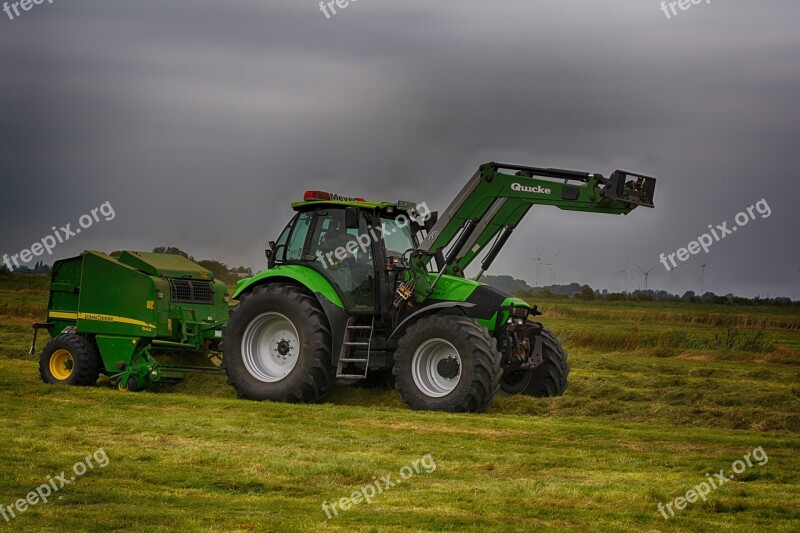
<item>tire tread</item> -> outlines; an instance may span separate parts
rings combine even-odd
[[[247,384],[239,380],[237,372],[231,367],[225,346],[231,342],[227,332],[230,324],[239,319],[239,315],[247,302],[273,296],[287,302],[295,302],[306,319],[308,329],[312,331],[314,347],[309,374],[280,400],[289,403],[309,403],[321,401],[330,393],[334,383],[334,370],[331,364],[331,331],[327,318],[317,300],[310,293],[298,286],[286,283],[272,283],[259,286],[239,297],[239,304],[230,310],[228,323],[223,327],[223,340],[220,345],[220,349],[223,353],[222,366],[228,376],[228,384],[234,387],[238,397],[256,400],[266,399],[254,393]]]
[[[416,410],[439,410],[451,412],[479,412],[486,409],[499,389],[502,372],[501,361],[496,339],[491,336],[486,328],[480,326],[473,320],[466,316],[428,316],[409,327],[400,340],[394,355],[394,364],[395,388],[400,391],[404,402]],[[416,387],[412,378],[405,378],[405,365],[409,365],[417,346],[423,341],[427,329],[436,327],[446,328],[453,331],[457,337],[463,337],[472,348],[471,353],[473,376],[472,381],[464,393],[441,403],[438,398],[433,401],[416,399],[410,392],[410,387]]]

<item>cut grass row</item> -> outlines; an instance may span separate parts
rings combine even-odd
[[[30,361],[0,359],[0,404],[7,422],[0,427],[1,503],[14,500],[101,446],[111,460],[108,468],[93,471],[67,487],[49,504],[36,506],[14,522],[15,531],[47,529],[101,531],[115,528],[254,531],[269,530],[499,530],[670,531],[678,529],[759,530],[792,531],[800,515],[800,441],[794,433],[735,431],[707,428],[688,428],[668,422],[624,423],[591,416],[531,416],[531,412],[514,413],[515,408],[562,401],[519,398],[503,400],[487,414],[469,415],[412,412],[391,402],[385,405],[369,390],[344,391],[333,402],[320,405],[283,405],[179,393],[120,394],[109,387],[75,389],[37,384]],[[732,462],[759,445],[769,455],[769,463],[753,468],[667,522],[658,512],[657,504],[669,501],[705,479],[706,473],[730,468]],[[360,505],[328,521],[321,507],[389,473],[396,479],[400,469],[430,452],[438,466],[434,473],[422,473],[377,496],[371,505]],[[574,395],[592,402],[580,388]]]

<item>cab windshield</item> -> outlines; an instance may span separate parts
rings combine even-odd
[[[387,256],[400,256],[412,249],[416,247],[409,225],[409,220],[407,216],[401,216],[397,218],[380,217],[383,230],[383,239],[385,243],[386,252]]]

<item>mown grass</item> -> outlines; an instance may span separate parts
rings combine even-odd
[[[776,328],[792,330],[800,330],[800,317],[797,310],[787,307],[763,307],[727,306],[708,304],[685,304],[650,302],[603,302],[580,302],[574,303],[546,302],[549,316],[590,320],[618,319],[622,318],[639,322],[665,322],[677,324],[706,325],[728,327]]]
[[[195,375],[183,382],[135,394],[118,393],[104,380],[94,388],[52,387],[39,383],[36,360],[26,357],[32,316],[2,315],[0,335],[0,505],[8,505],[101,446],[111,462],[68,485],[50,503],[36,505],[2,528],[24,531],[58,530],[105,531],[109,529],[215,531],[290,531],[301,530],[382,531],[540,530],[615,531],[796,531],[800,513],[800,367],[798,332],[783,309],[721,310],[703,306],[666,309],[655,304],[544,303],[542,320],[564,338],[572,360],[571,384],[564,398],[497,398],[488,412],[472,416],[408,411],[395,391],[342,388],[321,405],[289,405],[239,401],[222,376]],[[751,468],[667,522],[656,509],[686,491],[760,445],[770,462]],[[389,473],[397,480],[399,469],[430,453],[438,466],[434,472],[420,474],[328,521],[321,507]],[[21,302],[20,310],[44,307],[47,293],[32,288],[5,292],[0,288],[0,303]],[[734,322],[693,319],[709,311],[736,318]]]
[[[541,319],[549,327],[558,332],[566,345],[604,352],[624,351],[627,355],[635,354],[662,357],[690,357],[720,360],[758,361],[794,365],[800,365],[800,312],[782,307],[751,307],[704,304],[665,304],[654,302],[543,302],[539,307],[545,314]]]

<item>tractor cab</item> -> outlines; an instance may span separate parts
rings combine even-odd
[[[405,202],[369,202],[361,198],[349,197],[321,191],[307,191],[302,202],[291,204],[297,213],[267,251],[270,269],[285,265],[302,265],[312,269],[330,283],[350,313],[356,315],[376,315],[388,310],[394,290],[396,274],[403,270],[402,265],[418,244],[417,234],[421,228],[416,204]]]

